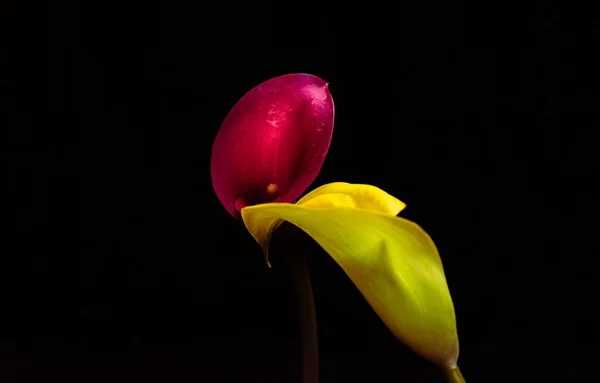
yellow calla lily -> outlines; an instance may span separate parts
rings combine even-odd
[[[271,235],[284,220],[301,229],[318,242],[346,273],[394,335],[418,354],[443,368],[452,382],[464,382],[456,365],[459,349],[454,308],[438,251],[430,236],[418,225],[396,215],[404,208],[405,204],[377,187],[337,182],[325,185],[316,189],[302,198],[296,203],[267,203],[245,207],[240,212],[246,227],[263,249],[268,263],[268,249]]]

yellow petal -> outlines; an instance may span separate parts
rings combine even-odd
[[[297,205],[302,205],[307,207],[320,208],[344,207],[362,209],[383,214],[395,216],[405,208],[406,204],[382,190],[374,186],[361,184],[353,184],[341,182],[337,182],[324,185],[314,190],[306,195],[297,202]],[[268,251],[271,235],[282,222],[281,219],[274,217],[264,217],[260,227],[256,227],[256,232],[251,232],[264,251],[265,262],[270,267]]]
[[[406,204],[382,190],[374,186],[361,184],[353,184],[341,182],[336,182],[321,186],[306,195],[297,202],[298,205],[303,205],[315,207],[350,207],[368,210],[374,212],[379,212],[388,215],[395,216],[406,207]],[[333,198],[333,194],[339,194],[338,198]]]
[[[340,188],[334,188],[332,193],[318,192],[321,188],[303,198],[298,204],[270,203],[242,208],[242,217],[247,228],[266,251],[273,230],[284,220],[296,225],[317,241],[323,248],[343,269],[394,335],[420,355],[446,368],[455,367],[458,356],[458,341],[453,303],[447,285],[442,264],[435,245],[426,232],[413,222],[393,215],[392,201],[377,201],[377,198],[395,198],[377,188],[366,185],[342,184],[346,192],[340,194]]]

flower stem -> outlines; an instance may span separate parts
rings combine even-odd
[[[318,383],[318,349],[317,332],[316,313],[311,283],[309,273],[306,255],[299,251],[292,250],[289,257],[290,262],[294,278],[299,301],[302,331],[303,365],[303,383]]]
[[[444,370],[449,383],[466,383],[458,366],[454,367],[456,368],[450,369],[446,369]]]

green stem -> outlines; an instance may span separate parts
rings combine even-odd
[[[450,369],[446,369],[444,370],[449,383],[466,383],[464,378],[458,366],[454,367],[456,368]]]
[[[303,252],[292,251],[289,257],[299,301],[302,331],[303,365],[303,383],[318,383],[318,348],[317,335],[316,312],[306,256]]]

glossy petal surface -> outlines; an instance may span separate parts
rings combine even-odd
[[[243,96],[227,115],[214,141],[211,160],[211,173],[214,190],[226,210],[235,217],[239,217],[239,210],[244,206],[274,201],[290,202],[299,197],[314,180],[321,168],[331,141],[334,119],[334,104],[326,82],[315,76],[304,74],[291,74],[274,78],[259,85]]]
[[[245,225],[266,252],[273,230],[284,220],[294,224],[316,240],[346,273],[394,335],[420,355],[447,369],[455,367],[459,351],[453,302],[448,289],[442,264],[436,247],[429,235],[419,225],[395,215],[403,208],[404,204],[392,196],[373,186],[336,183],[317,189],[296,204],[282,203],[269,203],[243,208],[242,215]]]

